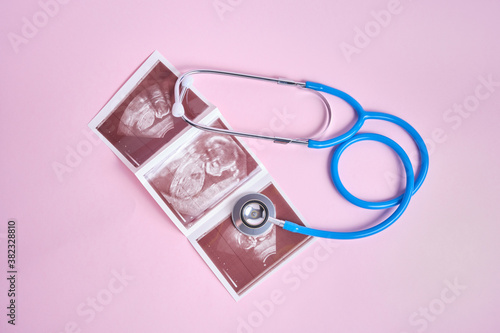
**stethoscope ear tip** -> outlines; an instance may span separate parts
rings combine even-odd
[[[183,78],[182,82],[182,86],[188,89],[193,85],[194,79],[192,76],[187,76]]]
[[[177,118],[184,116],[185,112],[184,107],[181,102],[176,102],[173,104],[172,111],[172,115],[175,117],[179,117]]]

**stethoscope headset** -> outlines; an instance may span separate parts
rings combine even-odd
[[[352,97],[343,91],[318,83],[308,81],[302,82],[216,70],[199,69],[190,71],[181,75],[176,82],[174,89],[175,102],[172,108],[173,116],[182,118],[188,124],[201,130],[227,135],[270,140],[279,143],[292,143],[306,145],[310,148],[326,148],[338,145],[333,155],[330,166],[331,177],[335,186],[342,196],[354,205],[367,209],[385,209],[398,206],[388,218],[374,226],[363,230],[348,232],[341,232],[313,229],[291,222],[277,219],[275,207],[270,199],[259,193],[252,193],[242,196],[235,204],[232,213],[232,220],[235,227],[241,232],[250,236],[258,236],[266,233],[274,225],[289,231],[306,235],[334,239],[355,239],[369,236],[378,233],[393,224],[402,214],[406,210],[411,198],[421,186],[426,176],[429,165],[429,156],[425,143],[419,134],[412,126],[402,119],[390,114],[379,112],[368,112]],[[337,97],[345,101],[353,108],[357,115],[357,120],[351,129],[336,137],[325,140],[301,139],[294,139],[239,132],[231,130],[215,128],[193,122],[185,116],[184,109],[182,102],[187,91],[192,85],[193,81],[192,74],[213,74],[260,80],[309,89],[318,93],[326,93]],[[380,142],[391,148],[399,157],[403,163],[406,174],[406,186],[403,194],[395,198],[383,201],[367,201],[357,198],[346,189],[339,178],[338,167],[340,157],[345,150],[354,143],[367,140]],[[412,138],[416,144],[420,155],[420,169],[415,177],[410,159],[402,147],[390,138],[379,134],[371,133],[358,133],[366,120],[381,120],[396,124],[406,131]],[[322,101],[328,103],[321,94]],[[328,111],[331,111],[327,103]]]

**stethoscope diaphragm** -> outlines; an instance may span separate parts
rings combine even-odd
[[[232,220],[235,227],[244,234],[250,236],[258,236],[266,233],[271,228],[273,224],[268,218],[275,218],[276,214],[275,208],[271,200],[264,195],[259,193],[251,193],[241,197],[236,203],[233,208],[232,215]]]

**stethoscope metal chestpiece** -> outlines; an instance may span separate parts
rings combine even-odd
[[[244,234],[250,236],[258,236],[267,233],[273,224],[270,219],[275,218],[276,214],[275,208],[271,200],[264,195],[259,193],[250,193],[239,198],[233,208],[232,215],[232,220],[235,227]]]

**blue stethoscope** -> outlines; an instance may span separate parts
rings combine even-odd
[[[181,75],[175,84],[174,91],[175,102],[172,109],[173,116],[180,117],[189,124],[199,129],[228,135],[271,140],[278,143],[293,143],[306,145],[310,148],[325,148],[339,145],[333,155],[330,167],[331,177],[335,186],[342,196],[354,205],[368,209],[384,209],[398,206],[396,210],[386,219],[375,226],[362,230],[350,232],[339,232],[322,230],[305,227],[292,222],[277,219],[275,208],[270,199],[259,193],[251,193],[239,198],[234,206],[232,214],[232,221],[236,228],[243,233],[250,236],[256,236],[264,234],[274,225],[289,231],[306,235],[334,239],[355,239],[369,236],[377,233],[387,228],[399,218],[408,206],[411,198],[421,186],[426,176],[429,165],[429,155],[423,139],[415,129],[405,121],[393,115],[379,112],[368,112],[351,96],[340,90],[316,82],[297,82],[285,79],[279,79],[225,71],[200,69],[187,72]],[[195,123],[185,116],[182,101],[187,91],[193,83],[192,74],[213,74],[260,80],[301,87],[320,93],[326,93],[337,97],[348,103],[355,111],[357,115],[357,120],[351,129],[343,134],[329,140],[293,139],[267,136],[215,128]],[[359,199],[350,193],[341,182],[338,171],[339,160],[344,150],[354,143],[367,140],[381,142],[394,150],[403,163],[406,174],[406,187],[403,194],[390,200],[373,202]],[[390,122],[400,126],[412,137],[418,148],[420,156],[420,169],[415,177],[410,159],[402,147],[388,137],[373,133],[358,133],[365,121],[374,119]]]

